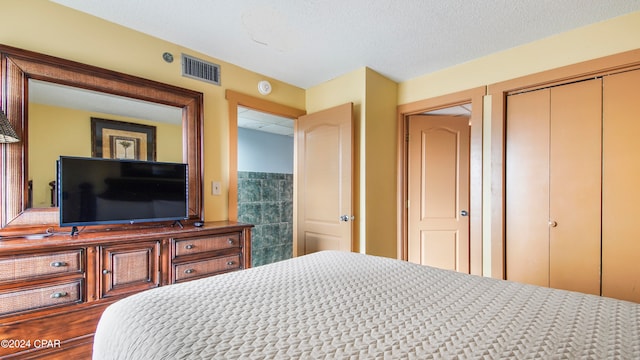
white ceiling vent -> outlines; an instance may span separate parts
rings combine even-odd
[[[212,63],[184,54],[182,54],[182,76],[188,77],[212,83],[216,85],[220,85],[220,65]]]

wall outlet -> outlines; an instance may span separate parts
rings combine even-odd
[[[221,195],[221,183],[217,181],[212,181],[212,195]]]

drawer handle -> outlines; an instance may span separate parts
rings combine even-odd
[[[228,261],[227,264],[229,266],[231,266],[235,264],[235,262],[233,261]]]
[[[55,261],[57,262],[53,262],[49,265],[52,267],[64,267],[68,265],[68,263],[67,262]]]
[[[54,298],[60,298],[68,296],[68,293],[66,292],[58,292],[54,293],[49,297]]]
[[[110,270],[106,269],[104,269],[103,271],[102,269],[102,273],[106,275],[110,273]]]
[[[185,246],[185,249],[189,250],[194,248],[195,246],[193,244],[189,244]]]
[[[232,238],[228,238],[228,243],[230,244],[234,244],[234,239]]]
[[[186,274],[190,274],[195,272],[195,270],[193,269],[188,269],[184,270],[184,273]]]

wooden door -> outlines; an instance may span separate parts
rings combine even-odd
[[[295,125],[295,158],[294,203],[296,218],[294,222],[295,240],[294,255],[301,255],[323,250],[335,250],[352,251],[353,214],[352,201],[353,178],[352,174],[353,160],[353,138],[352,103],[342,105],[300,117]]]
[[[409,117],[408,191],[409,202],[408,231],[409,235],[408,248],[408,260],[416,263],[469,273],[469,153],[470,132],[469,119],[465,117],[414,115]]]
[[[640,122],[638,118],[640,111],[640,70],[604,77],[603,110],[603,210],[602,225],[603,229],[602,242],[602,295],[631,301],[640,302],[640,229],[638,217],[638,204],[640,204],[640,141],[637,136],[640,132]]]
[[[536,91],[508,96],[507,103],[505,167],[506,175],[505,187],[506,195],[506,279],[515,281],[549,287],[549,231],[548,227],[549,215],[549,141],[550,119],[550,91],[545,89]]]
[[[600,288],[601,149],[601,81],[597,79],[552,88],[512,95],[507,99],[506,182],[506,251],[507,279],[532,284],[595,294],[599,294]]]
[[[550,164],[549,223],[549,287],[600,295],[601,202],[602,104],[602,83],[601,78],[572,84],[551,88]]]

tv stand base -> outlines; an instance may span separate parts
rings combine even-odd
[[[180,220],[175,220],[173,224],[172,223],[172,227],[179,226],[182,230],[184,227]]]

